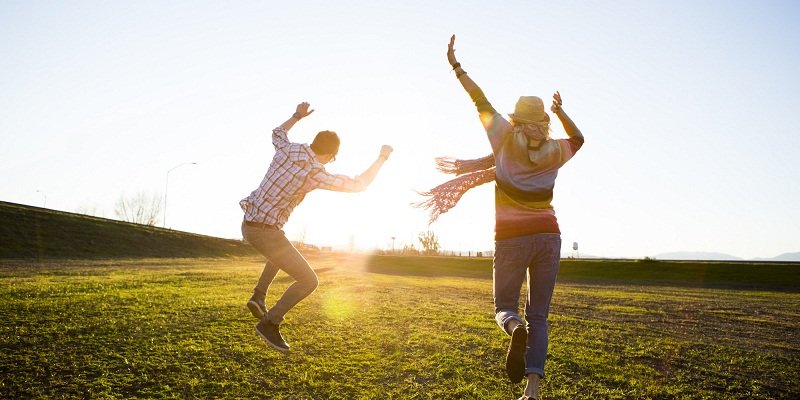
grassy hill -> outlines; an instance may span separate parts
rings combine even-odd
[[[224,239],[95,217],[5,202],[0,202],[0,259],[44,260],[49,259],[81,259],[258,256],[254,249],[241,241]],[[586,260],[563,259],[558,278],[560,282],[613,285],[634,282],[639,285],[745,289],[800,292],[800,263],[782,262],[720,261]],[[492,259],[486,258],[396,256],[372,256],[366,263],[366,270],[370,272],[398,275],[433,276],[492,279]]]
[[[59,211],[0,201],[0,259],[44,259],[67,258],[73,259],[102,258],[179,257],[216,257],[256,255],[255,251],[248,245],[236,240],[224,239],[90,216]]]

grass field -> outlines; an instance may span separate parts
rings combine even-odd
[[[524,386],[507,383],[501,366],[508,340],[493,322],[490,260],[383,257],[337,257],[311,259],[320,276],[320,288],[291,312],[283,330],[293,349],[286,355],[269,349],[253,332],[255,321],[243,307],[259,274],[262,263],[255,258],[39,262],[0,262],[0,398],[229,398],[302,399],[517,399]],[[542,394],[545,399],[792,399],[800,397],[800,298],[797,267],[750,274],[789,283],[770,291],[767,283],[735,285],[704,274],[702,287],[674,277],[673,263],[659,264],[660,272],[641,285],[631,271],[616,277],[614,268],[603,270],[565,261],[553,299],[550,323],[551,343]],[[291,281],[282,273],[271,290],[268,305]],[[769,274],[784,274],[783,281]]]

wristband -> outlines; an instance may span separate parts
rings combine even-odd
[[[459,78],[464,75],[468,73],[462,69],[460,70],[462,71],[456,72],[456,78]]]
[[[452,65],[452,69],[455,70],[456,68],[460,68],[461,66],[462,65],[458,62],[457,62],[453,64]]]

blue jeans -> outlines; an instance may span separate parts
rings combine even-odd
[[[267,259],[264,269],[254,290],[254,295],[265,298],[270,285],[280,269],[296,280],[287,289],[276,303],[264,317],[275,323],[282,322],[286,313],[298,303],[314,291],[318,286],[318,277],[308,263],[285,236],[284,231],[274,228],[264,228],[248,226],[242,223],[242,232],[245,240],[249,243]]]
[[[548,344],[548,334],[547,321],[550,303],[560,262],[561,239],[559,234],[536,234],[528,236],[496,241],[493,274],[494,303],[497,323],[507,333],[507,323],[513,319],[522,323],[518,310],[520,292],[527,273],[528,287],[528,294],[525,306],[525,317],[528,332],[526,356],[526,374],[536,374],[544,378],[544,368]]]

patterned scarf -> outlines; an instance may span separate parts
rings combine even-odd
[[[429,225],[436,221],[441,214],[445,213],[455,206],[464,194],[470,189],[495,180],[495,156],[491,154],[482,158],[469,160],[462,160],[443,157],[436,158],[437,169],[442,172],[457,175],[458,177],[435,187],[429,191],[419,194],[429,198],[411,205],[430,211]],[[514,137],[519,141],[518,145],[528,147],[531,163],[541,156],[538,151],[540,146],[549,139],[549,121],[530,124],[518,124],[512,128]],[[536,148],[530,147],[530,141],[540,142]]]
[[[467,190],[492,181],[495,177],[495,156],[491,154],[482,158],[470,160],[459,160],[442,157],[436,158],[437,169],[442,172],[457,175],[458,177],[435,187],[429,191],[420,193],[420,194],[429,198],[413,204],[414,207],[426,209],[430,212],[429,224],[433,223],[442,214],[454,207]]]

